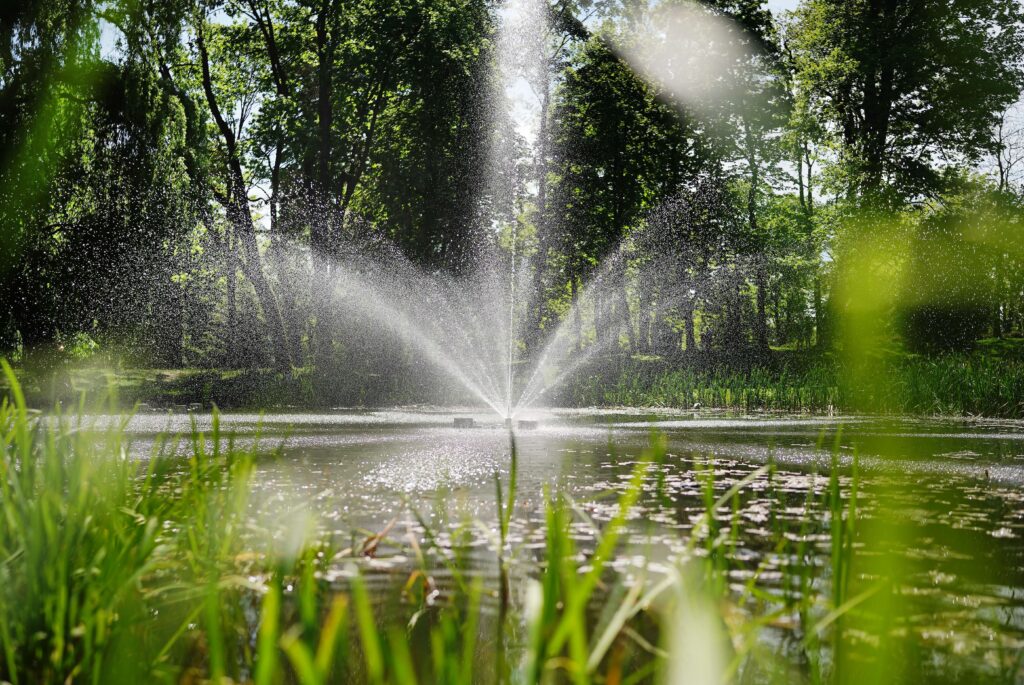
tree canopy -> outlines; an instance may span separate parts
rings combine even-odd
[[[1024,82],[1024,12],[1017,1],[804,0],[795,12],[775,17],[760,0],[710,1],[696,9],[725,29],[717,43],[683,31],[677,2],[536,1],[545,29],[520,37],[513,65],[534,103],[528,116],[509,106],[498,34],[506,11],[492,0],[176,0],[168,2],[64,1],[10,3],[0,13],[0,342],[3,353],[52,360],[79,346],[115,350],[139,364],[273,366],[284,372],[309,365],[349,363],[361,343],[324,305],[319,283],[354,246],[384,241],[419,269],[460,279],[474,272],[480,254],[513,250],[529,259],[530,313],[524,344],[561,321],[590,279],[600,274],[616,285],[591,309],[595,336],[620,351],[680,358],[743,350],[764,361],[773,347],[830,345],[828,319],[848,306],[836,284],[865,225],[897,227],[918,257],[889,255],[890,266],[930,293],[936,240],[953,247],[984,242],[969,270],[986,295],[945,293],[971,310],[951,344],[968,346],[976,337],[1024,328],[1020,258],[1020,131],[1009,125]],[[920,305],[893,334],[914,341],[936,337],[926,320],[947,305],[906,296]],[[673,78],[652,77],[633,57],[638,44],[655,45]],[[680,74],[705,78],[709,90],[677,89]],[[537,119],[532,140],[522,134],[525,117]]]

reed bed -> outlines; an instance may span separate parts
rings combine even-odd
[[[569,401],[578,405],[721,408],[748,411],[766,410],[796,412],[857,412],[910,415],[978,415],[1007,418],[1024,418],[1024,361],[976,355],[950,355],[931,358],[915,356],[876,361],[854,367],[831,361],[816,362],[803,369],[755,367],[747,371],[647,368],[642,364],[629,364],[613,378],[595,375],[578,379],[568,393]]]

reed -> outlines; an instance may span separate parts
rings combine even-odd
[[[628,364],[617,377],[590,376],[577,379],[568,392],[568,399],[575,405],[633,406],[689,408],[695,406],[749,411],[826,412],[856,412],[909,415],[979,415],[1010,418],[1024,418],[1024,361],[979,354],[952,354],[935,357],[903,356],[879,359],[852,369],[835,360],[818,361],[803,368],[768,369],[760,367],[744,370],[649,367],[643,363]]]

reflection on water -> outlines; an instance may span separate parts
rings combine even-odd
[[[559,487],[575,502],[578,516],[571,530],[584,559],[594,546],[595,532],[615,515],[617,500],[654,431],[664,435],[667,456],[650,470],[639,506],[630,513],[628,542],[612,567],[625,577],[648,576],[685,558],[720,554],[734,595],[748,597],[736,607],[747,617],[775,613],[762,637],[800,662],[802,652],[796,617],[786,615],[783,598],[806,592],[831,593],[829,475],[836,454],[843,497],[850,497],[856,453],[858,531],[850,593],[887,574],[895,580],[886,601],[899,603],[907,621],[896,628],[923,652],[919,662],[930,665],[929,678],[962,679],[970,673],[997,673],[1024,645],[1024,425],[1008,422],[733,416],[681,413],[554,411],[537,415],[538,428],[516,433],[519,486],[511,532],[514,579],[533,575],[544,562],[544,487]],[[495,477],[508,480],[510,437],[495,418],[479,413],[475,429],[455,429],[452,411],[396,410],[392,411],[224,417],[222,429],[270,447],[285,442],[280,457],[261,462],[252,504],[252,526],[274,532],[278,545],[298,544],[311,535],[327,535],[359,558],[380,598],[406,581],[426,543],[424,522],[434,536],[431,590],[441,596],[454,590],[453,572],[441,556],[459,554],[461,567],[497,586]],[[707,504],[769,462],[773,465],[744,486],[734,500],[713,513],[715,524],[698,535],[719,537],[719,544],[687,544]],[[131,422],[142,452],[150,435],[166,430],[187,431],[190,419],[209,427],[209,417],[140,415]],[[371,556],[358,554],[363,537],[385,531]],[[345,585],[347,560],[328,579]],[[869,622],[873,604],[868,598],[861,608]]]

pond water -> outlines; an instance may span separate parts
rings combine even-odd
[[[633,470],[654,439],[664,440],[664,457],[649,467],[641,498],[629,517],[627,541],[612,566],[619,579],[647,577],[684,559],[719,555],[732,596],[750,598],[752,586],[780,597],[799,592],[831,593],[829,475],[835,470],[847,512],[856,489],[856,531],[851,595],[888,573],[901,607],[897,633],[913,647],[915,668],[931,682],[1016,678],[1024,635],[1024,424],[1004,421],[743,415],[641,411],[552,410],[532,416],[537,427],[514,431],[518,485],[511,531],[514,580],[535,576],[544,563],[545,505],[548,490],[564,491],[577,505],[572,531],[584,562],[600,528],[613,517]],[[464,568],[494,587],[498,583],[496,476],[507,489],[511,460],[510,433],[495,416],[432,408],[310,414],[224,415],[221,423],[242,442],[258,439],[267,450],[283,445],[278,457],[260,460],[252,502],[252,526],[270,533],[282,549],[315,534],[332,538],[339,549],[351,549],[327,580],[344,587],[354,557],[380,598],[402,585],[418,565],[413,552],[426,547],[425,523],[439,553],[459,547]],[[150,436],[166,430],[187,432],[191,420],[208,427],[209,417],[137,415],[129,426],[142,453]],[[759,637],[800,663],[798,620],[780,611]],[[713,530],[700,528],[697,545],[689,540],[708,503],[746,479],[736,496],[715,511]],[[438,596],[453,591],[450,566],[437,562],[430,570]],[[739,602],[738,611],[749,618],[774,610],[772,601]],[[366,555],[366,537],[382,532],[387,535]],[[474,418],[475,428],[455,428],[453,417]],[[862,638],[868,653],[879,645],[866,632]]]

